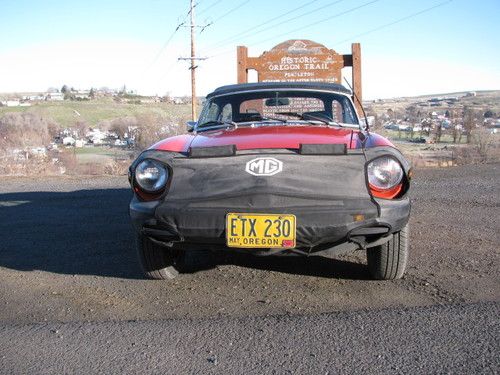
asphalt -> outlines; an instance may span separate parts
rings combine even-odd
[[[159,373],[166,374],[366,374],[495,374],[500,370],[500,303],[477,303],[473,304],[345,312],[302,316],[278,316],[189,320],[144,321],[92,323],[48,323],[0,327],[0,337],[9,338],[9,343],[0,350],[0,374],[118,373],[125,374]]]
[[[411,252],[409,266],[404,279],[392,282],[369,280],[363,253],[335,259],[318,258],[263,259],[234,255],[219,259],[216,267],[180,276],[171,282],[143,280],[139,270],[134,248],[134,235],[126,212],[131,193],[125,177],[1,178],[0,186],[0,374],[97,373],[438,373],[499,373],[498,313],[500,300],[500,172],[499,163],[443,169],[417,170],[412,187]]]

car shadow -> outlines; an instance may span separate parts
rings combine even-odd
[[[0,232],[2,236],[0,243],[0,266],[21,271],[38,270],[62,274],[77,275],[91,275],[135,279],[143,278],[135,251],[135,235],[129,219],[128,206],[132,191],[128,189],[97,189],[66,192],[29,192],[0,194]],[[225,254],[214,257],[215,264],[232,264],[242,267],[311,276],[347,279],[368,279],[367,267],[362,264],[343,259],[332,259],[320,257],[256,257],[244,254]]]
[[[0,245],[0,266],[21,271],[38,270],[62,274],[91,275],[126,278],[142,278],[135,252],[135,238],[128,214],[128,205],[132,192],[128,189],[96,189],[67,192],[29,192],[0,194],[0,231],[2,238]]]
[[[354,261],[344,256],[336,258],[328,258],[320,256],[301,257],[299,256],[282,256],[270,257],[262,256],[258,257],[239,253],[237,254],[227,254],[218,261],[218,264],[232,264],[242,267],[262,270],[266,270],[297,275],[354,280],[371,280],[367,267],[365,264]]]

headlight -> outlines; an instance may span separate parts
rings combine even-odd
[[[135,171],[135,179],[140,188],[144,191],[154,193],[159,191],[164,188],[167,182],[168,178],[168,172],[167,168],[160,163],[154,160],[149,159],[145,159],[136,166]]]
[[[403,171],[401,165],[394,159],[390,157],[380,157],[370,162],[367,167],[368,179],[369,182],[374,188],[383,190],[392,189],[400,183],[403,177]]]

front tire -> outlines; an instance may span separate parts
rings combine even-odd
[[[169,280],[175,278],[179,272],[177,267],[177,263],[179,259],[179,255],[175,250],[161,246],[142,235],[138,235],[137,240],[137,250],[141,266],[144,274],[147,278],[161,280]]]
[[[367,260],[369,272],[374,279],[381,280],[392,280],[402,278],[406,269],[409,252],[409,223],[398,232],[393,234],[391,239],[387,242],[381,245],[367,249]]]

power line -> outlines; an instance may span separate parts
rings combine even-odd
[[[454,0],[449,0],[437,4],[428,8],[422,10],[391,22],[377,27],[361,33],[352,36],[344,40],[337,42],[336,45],[346,42],[350,41],[356,38],[367,35],[380,30],[394,25],[425,13],[452,2]]]
[[[245,0],[238,5],[227,12],[221,16],[217,18],[214,22],[217,22],[223,18],[227,16],[235,11],[239,9],[251,1],[249,0]]]
[[[159,58],[161,56],[168,46],[179,29],[184,25],[184,21],[180,23],[179,23],[168,39],[161,48],[158,52],[155,57],[152,61],[149,66],[149,68],[154,65]]]
[[[298,15],[285,20],[276,24],[274,24],[266,28],[262,29],[258,31],[254,31],[252,32],[252,36],[263,33],[264,32],[287,23],[298,19],[309,15],[320,11],[346,0],[337,0],[332,2],[331,2],[307,12]],[[273,35],[273,37],[271,39],[275,37]],[[215,55],[218,56],[219,54]]]
[[[310,27],[330,20],[341,16],[352,12],[372,4],[381,1],[379,0],[372,0],[361,5],[351,8],[347,10],[325,18],[315,22],[293,30],[295,32],[303,30]],[[290,33],[288,32],[280,34],[259,42],[257,43],[259,44],[264,43],[270,40],[287,35]],[[336,2],[339,2],[344,0],[340,0]],[[257,44],[256,42],[254,45]]]
[[[378,26],[374,28],[352,36],[346,39],[334,44],[337,45],[350,41],[361,36],[364,36],[378,31],[394,25],[405,21],[423,14],[450,3],[454,0],[448,0],[439,3],[432,6],[419,11],[415,12],[403,17],[385,24]],[[294,30],[301,30],[325,21],[356,10],[363,7],[380,0],[376,0],[371,2],[364,4],[358,7],[352,8],[348,10],[317,22],[313,22],[299,29]],[[232,48],[218,54],[210,56],[211,58],[227,54],[233,52]],[[272,38],[249,45],[253,46],[264,43]],[[273,38],[278,38],[284,35],[284,34],[273,36],[272,40]],[[170,65],[173,66],[174,64]]]
[[[300,31],[304,29],[309,28],[316,25],[344,15],[350,13],[367,6],[380,1],[381,0],[372,0],[361,5],[351,8],[347,10],[325,18],[318,21],[312,22],[302,27],[293,29],[293,32]],[[249,47],[261,44],[290,34],[290,31],[281,34],[274,35],[270,38],[265,39],[255,43],[250,44]],[[214,57],[229,53],[228,49],[227,52],[222,52],[218,54],[213,55],[210,57]]]
[[[253,33],[253,35],[260,34],[264,32],[275,28],[282,25],[309,15],[320,11],[337,4],[346,0],[337,0],[332,2],[315,9],[305,13],[300,14],[291,18],[287,19],[276,24],[270,25],[270,26],[260,30]]]
[[[217,0],[209,6],[203,9],[198,12],[198,15],[202,14],[206,12],[217,5],[223,1],[225,0]]]
[[[216,48],[226,43],[237,39],[242,36],[253,32],[257,29],[265,25],[288,15],[306,7],[313,3],[314,3],[320,0],[312,0],[300,6],[278,16],[270,19],[262,23],[252,27],[237,34],[223,40],[208,47],[209,48]]]
[[[202,2],[202,0],[197,1],[199,2],[193,4],[193,6],[189,8],[188,12],[185,14],[183,18],[179,17],[178,20],[181,19],[172,33],[157,53],[153,59],[145,70],[149,70],[158,60],[170,44],[177,32],[181,27],[185,26],[186,22],[192,11],[192,10]],[[221,1],[223,0],[218,0]]]

